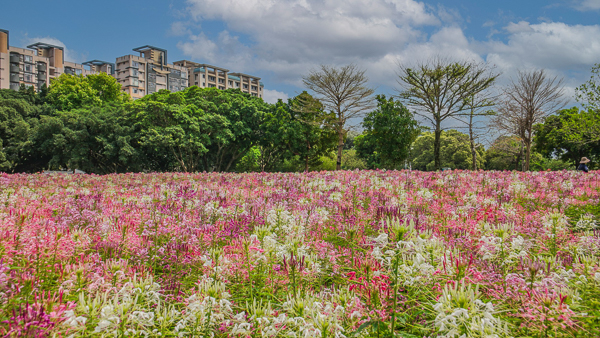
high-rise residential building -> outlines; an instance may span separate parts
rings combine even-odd
[[[88,61],[81,64],[70,62],[64,60],[64,48],[41,42],[35,43],[23,48],[9,46],[9,31],[0,29],[0,89],[11,89],[18,90],[21,85],[32,86],[39,91],[44,84],[49,85],[51,79],[59,76],[64,73],[68,74],[85,76],[101,72],[113,75],[121,85],[123,91],[128,93],[133,99],[137,99],[165,88],[175,93],[193,85],[203,88],[238,89],[253,96],[263,98],[264,86],[259,77],[240,73],[235,73],[223,68],[206,64],[202,64],[186,60],[178,61],[170,65],[167,61],[167,50],[148,45],[132,49],[140,55],[126,55],[117,58],[115,63],[97,60]]]
[[[202,88],[216,88],[224,90],[232,88],[239,89],[243,92],[251,94],[253,96],[263,98],[264,86],[259,77],[254,76],[241,73],[232,73],[227,69],[211,65],[198,63],[187,60],[175,61],[174,64],[188,69],[189,77],[189,84],[198,86]]]
[[[154,93],[162,89],[167,89],[173,92],[180,91],[188,87],[188,81],[187,68],[167,63],[167,51],[160,48],[146,45],[132,50],[139,52],[139,56],[133,55],[126,55],[116,59],[116,71],[114,76],[121,84],[124,91],[130,94],[133,99],[137,99],[149,94]]]
[[[25,48],[14,47],[9,45],[9,31],[5,30],[0,30],[0,89],[12,89],[17,90],[23,85],[40,90],[44,84],[49,85],[51,79],[59,76],[64,73],[87,76],[96,72],[85,67],[85,65],[66,61],[64,59],[64,48],[62,47],[40,42],[29,45]]]

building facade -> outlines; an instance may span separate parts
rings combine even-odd
[[[140,55],[125,55],[117,58],[115,63],[96,60],[87,61],[81,64],[70,62],[64,60],[64,48],[40,42],[32,44],[24,48],[13,47],[9,45],[9,31],[0,29],[0,89],[11,89],[18,90],[20,86],[33,87],[39,91],[44,84],[49,85],[51,79],[59,76],[64,73],[85,76],[102,72],[106,73],[116,78],[121,85],[123,91],[129,94],[135,100],[163,89],[177,92],[194,85],[203,88],[238,89],[253,96],[263,98],[264,86],[258,77],[241,73],[232,73],[227,69],[206,64],[202,64],[186,60],[178,61],[170,65],[167,61],[167,50],[148,45],[132,49]]]
[[[187,68],[189,76],[188,81],[190,85],[195,85],[202,88],[217,88],[222,90],[229,89],[238,89],[253,96],[263,98],[264,86],[259,77],[238,73],[232,73],[227,69],[211,65],[198,63],[187,60],[174,62],[174,64]]]
[[[9,32],[5,30],[0,30],[0,89],[12,89],[17,90],[23,85],[39,90],[45,85],[49,85],[51,79],[59,76],[64,73],[86,76],[97,72],[84,65],[66,61],[64,59],[64,48],[62,47],[40,42],[29,45],[25,48],[14,47],[9,45]]]
[[[133,49],[140,55],[126,55],[116,59],[116,67],[115,78],[121,83],[123,90],[129,94],[133,99],[137,99],[149,94],[151,94],[163,89],[167,89],[173,92],[181,91],[189,86],[188,81],[187,68],[167,63],[167,51],[158,47],[148,46],[143,46]]]

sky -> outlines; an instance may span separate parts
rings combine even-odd
[[[113,62],[116,57],[134,53],[131,49],[144,45],[152,45],[167,49],[169,62],[185,59],[210,64],[261,77],[265,85],[265,100],[270,102],[295,96],[303,91],[302,76],[322,64],[338,66],[353,62],[365,70],[370,82],[378,94],[397,95],[398,64],[413,64],[439,56],[458,61],[488,62],[500,75],[498,85],[506,85],[519,70],[545,69],[553,76],[564,77],[567,95],[572,97],[576,87],[589,79],[591,67],[600,61],[600,0],[438,0],[148,0],[109,0],[94,2],[61,0],[49,1],[6,1],[0,13],[0,29],[10,30],[10,45],[20,47],[39,41],[65,46],[65,60],[79,62],[95,59]]]

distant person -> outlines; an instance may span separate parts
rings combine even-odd
[[[586,157],[583,157],[581,160],[579,165],[577,169],[578,171],[582,171],[586,173],[590,172],[589,171],[588,167],[589,166],[585,165],[591,161]]]

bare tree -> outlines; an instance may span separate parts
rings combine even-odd
[[[472,161],[472,170],[477,170],[477,140],[484,134],[488,134],[490,128],[483,122],[488,122],[481,119],[483,118],[495,115],[495,112],[490,109],[496,104],[497,96],[488,91],[484,91],[468,99],[465,111],[459,113],[456,117],[456,119],[464,123],[468,131]]]
[[[414,68],[399,64],[398,82],[403,89],[400,93],[400,97],[410,107],[416,110],[416,114],[430,121],[434,128],[435,135],[434,144],[434,159],[435,167],[438,171],[441,166],[440,151],[441,147],[440,142],[443,122],[450,118],[455,118],[468,108],[471,98],[491,87],[497,78],[498,74],[493,74],[486,65],[468,61],[460,62],[453,62],[440,58],[435,58],[418,65]]]
[[[563,80],[557,77],[549,78],[544,70],[536,70],[527,72],[519,71],[516,80],[512,80],[510,84],[504,90],[504,99],[494,123],[498,129],[506,131],[519,137],[522,141],[522,146],[524,153],[525,159],[522,170],[526,171],[530,169],[531,148],[534,130],[533,126],[538,123],[541,123],[545,117],[561,109],[566,102],[563,98],[564,91]]]
[[[351,64],[338,68],[325,65],[321,65],[319,70],[312,70],[302,79],[305,86],[316,94],[315,97],[324,105],[326,109],[334,112],[337,115],[332,124],[338,135],[337,164],[336,169],[341,170],[341,162],[347,127],[348,120],[360,117],[367,111],[375,107],[373,97],[374,89],[367,86],[368,79],[365,75],[365,70],[361,70],[355,64]]]

